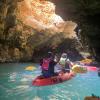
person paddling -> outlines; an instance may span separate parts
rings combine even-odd
[[[64,72],[70,72],[70,70],[73,65],[73,64],[67,57],[67,53],[62,53],[61,57],[59,61],[59,65],[61,66],[61,70]]]
[[[54,57],[52,52],[48,52],[47,56],[43,58],[40,62],[40,64],[42,72],[43,77],[47,78],[52,76],[56,75],[54,72],[54,67],[57,63],[58,62],[54,61]]]

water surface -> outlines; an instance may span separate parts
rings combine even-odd
[[[63,83],[55,85],[40,87],[36,87],[32,86],[32,81],[36,76],[40,75],[40,71],[38,67],[38,64],[26,63],[12,63],[8,64],[0,64],[0,100],[84,100],[85,95],[86,96],[90,96],[93,93],[98,96],[100,96],[100,76],[99,78],[97,72],[89,72],[85,74],[78,74],[72,79]],[[32,71],[26,71],[25,68],[30,65],[34,65],[38,68],[36,70]]]

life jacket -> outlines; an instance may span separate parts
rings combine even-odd
[[[48,70],[50,61],[51,61],[48,57],[47,59],[43,59],[42,68],[44,70]]]
[[[66,58],[62,58],[61,56],[59,63],[61,65],[63,66],[61,67],[65,67],[66,62]]]

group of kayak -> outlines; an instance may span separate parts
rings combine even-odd
[[[32,85],[37,86],[42,86],[51,85],[63,82],[70,79],[76,75],[76,73],[85,73],[89,70],[96,70],[96,67],[90,67],[93,69],[89,69],[88,67],[81,66],[76,63],[71,62],[68,58],[67,55],[67,53],[62,53],[61,57],[60,58],[59,60],[58,57],[53,55],[52,52],[48,52],[48,55],[42,59],[41,58],[40,63],[42,75],[38,76],[34,81],[33,79]]]

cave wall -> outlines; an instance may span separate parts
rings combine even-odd
[[[81,30],[81,41],[83,44],[85,49],[86,48],[88,47],[89,50],[96,59],[96,60],[100,61],[100,52],[99,54],[100,44],[99,46],[100,42],[100,33],[99,35],[100,31],[100,1],[98,0],[62,0],[61,2],[58,0],[50,0],[56,4],[56,13],[60,13],[58,14],[63,17],[63,19],[67,20],[71,20],[70,19],[77,23],[79,27]]]
[[[34,24],[35,23],[34,21],[33,26],[30,25],[30,22],[29,24],[25,24],[23,21],[26,19],[22,20],[21,20],[24,16],[24,14],[21,18],[19,17],[20,11],[18,7],[18,4],[22,4],[22,2],[27,3],[22,0],[13,0],[13,3],[11,0],[7,0],[5,1],[1,0],[0,2],[0,6],[2,9],[0,12],[0,62],[7,62],[26,61],[35,61],[40,57],[44,56],[46,52],[51,51],[58,53],[66,52],[68,50],[76,51],[76,52],[83,49],[80,44],[78,40],[77,42],[77,36],[74,30],[77,26],[76,22],[70,21],[71,19],[75,21],[74,19],[78,18],[72,15],[74,15],[76,11],[75,6],[73,6],[71,1],[68,0],[66,3],[64,0],[58,3],[58,0],[51,1],[55,3],[57,8],[55,9],[55,13],[61,16],[65,21],[64,20],[62,25],[62,23],[57,26],[57,24],[55,27],[55,23],[52,23],[52,25],[56,28],[51,28],[46,27],[45,29],[43,28],[38,28],[38,24]],[[37,0],[38,2],[40,1],[38,0]],[[26,7],[25,8],[26,10]],[[22,11],[23,13],[23,10]],[[29,15],[29,12],[28,13]],[[36,27],[33,27],[34,26]]]
[[[0,0],[0,62],[16,62],[21,60],[22,61],[29,61],[31,60],[31,56],[33,52],[31,48],[29,47],[31,46],[26,46],[26,41],[28,37],[29,32],[33,30],[34,29],[29,28],[29,29],[23,25],[24,24],[19,21],[19,19],[18,21],[16,17],[17,3],[23,1],[21,0],[13,0],[13,3],[12,0]],[[32,34],[34,33],[32,32],[31,32]]]

